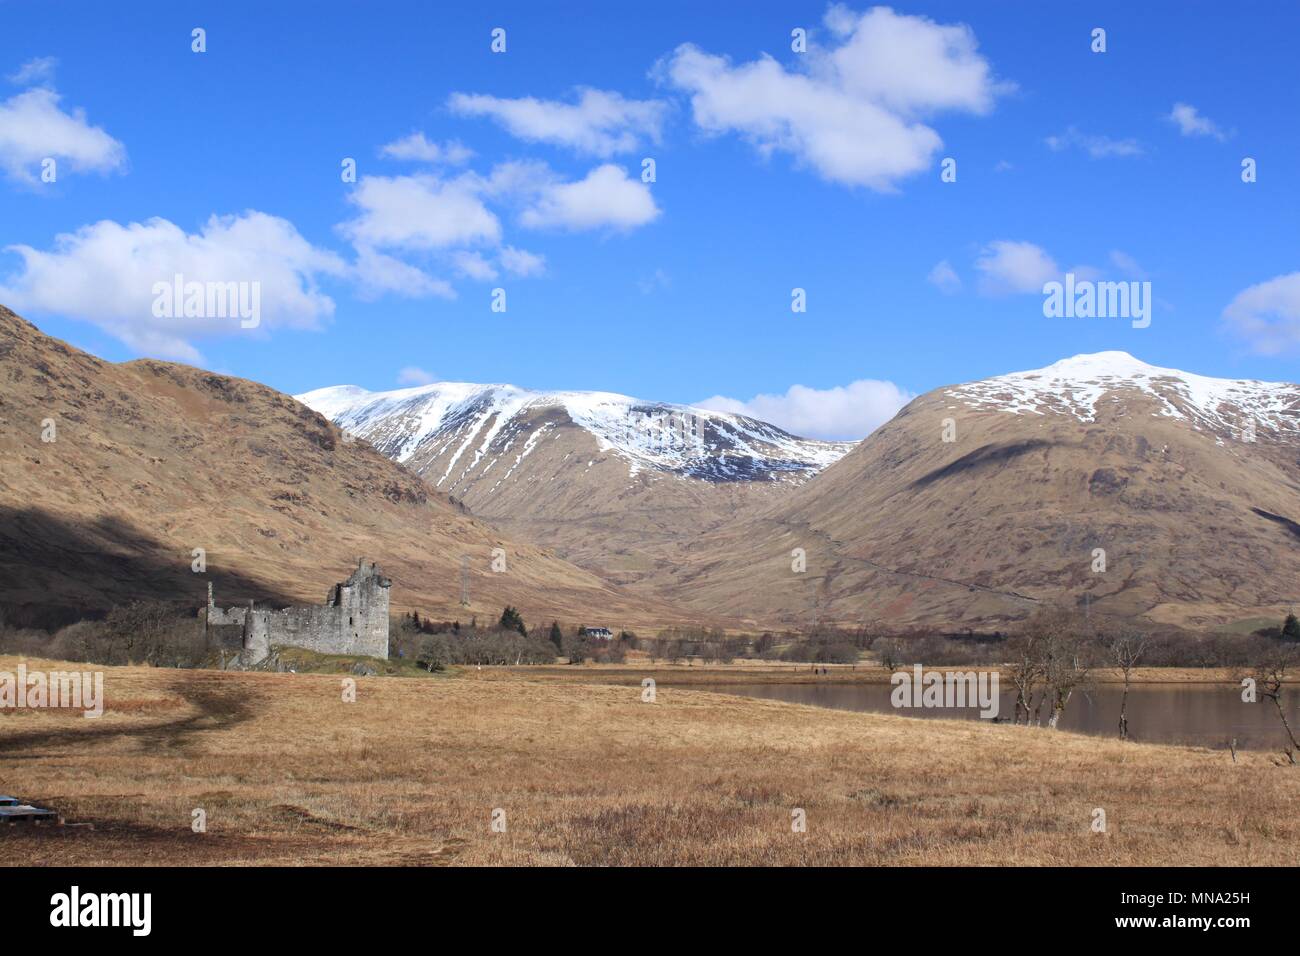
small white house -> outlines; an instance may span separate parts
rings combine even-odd
[[[583,635],[591,639],[605,641],[613,640],[614,636],[611,630],[605,627],[587,627],[583,629]]]

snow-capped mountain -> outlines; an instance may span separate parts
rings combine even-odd
[[[644,584],[694,609],[800,624],[814,613],[822,620],[999,627],[1048,602],[1196,628],[1282,618],[1300,599],[1300,385],[1221,379],[1149,365],[1122,351],[1067,358],[1045,368],[935,389],[919,397],[835,464],[762,511],[723,525],[646,577]],[[806,551],[806,575],[792,574],[786,556],[796,547]]]
[[[1069,357],[1044,368],[931,390],[853,448],[806,441],[737,416],[591,393],[531,393],[502,386],[432,386],[376,395],[349,388],[310,393],[301,399],[377,444],[518,538],[554,548],[574,563],[690,611],[795,626],[810,620],[1000,627],[1047,602],[1077,603],[1083,609],[1194,627],[1275,617],[1300,599],[1295,568],[1300,552],[1300,385],[1221,379],[1149,365],[1122,351]],[[793,549],[806,553],[806,573],[791,572]]]
[[[732,414],[679,405],[643,401],[615,393],[574,391],[540,392],[504,385],[440,383],[392,391],[370,392],[352,385],[321,388],[295,397],[397,461],[411,465],[439,488],[455,495],[469,481],[489,475],[503,482],[541,445],[561,438],[558,429],[568,422],[593,436],[598,451],[612,453],[625,461],[632,476],[643,470],[714,482],[755,481],[803,481],[843,456],[854,443],[801,439],[764,422]]]
[[[224,606],[255,600],[273,607],[319,603],[330,578],[346,576],[362,554],[391,576],[394,614],[416,609],[437,619],[493,618],[509,603],[533,620],[618,620],[660,626],[674,609],[612,588],[602,576],[557,559],[551,551],[503,535],[500,529],[463,513],[417,477],[363,443],[339,443],[337,430],[291,398],[258,383],[152,359],[110,363],[56,340],[0,305],[0,603],[10,624],[17,620],[60,622],[142,599],[201,605],[205,588],[188,563],[174,560],[201,542],[220,551],[205,577]],[[17,426],[47,418],[59,422],[58,442],[46,443],[39,429]],[[494,574],[488,566],[493,547],[508,551],[510,575]],[[470,608],[460,606],[462,560],[470,557]]]
[[[1151,414],[1188,422],[1194,428],[1238,436],[1251,424],[1257,433],[1270,432],[1282,440],[1300,438],[1300,386],[1295,384],[1213,378],[1147,364],[1122,351],[1109,351],[1066,358],[1042,369],[1004,375],[947,389],[944,394],[976,407],[1037,414],[1060,412],[1090,423],[1097,419],[1099,402],[1110,395],[1110,401],[1122,401],[1124,391],[1139,391],[1155,399],[1156,409]]]
[[[854,444],[801,439],[762,421],[724,412],[642,400],[605,392],[531,391],[512,386],[441,383],[375,394],[354,386],[325,388],[297,396],[299,400],[407,467],[514,536],[553,549],[570,560],[614,580],[629,584],[664,563],[683,542],[695,541],[710,528],[778,499],[848,453]]]

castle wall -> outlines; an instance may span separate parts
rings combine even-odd
[[[235,607],[224,609],[209,605],[207,618],[210,638],[214,632],[222,644],[237,626],[241,638],[243,657],[252,664],[265,658],[274,646],[292,646],[328,654],[355,654],[387,658],[389,631],[389,582],[380,575],[377,568],[363,560],[347,582],[334,586],[325,605],[294,607],[278,610]]]
[[[244,658],[252,664],[262,660],[268,656],[271,650],[270,632],[268,621],[271,611],[264,610],[250,610],[246,620],[244,634]]]
[[[210,606],[207,610],[206,629],[209,643],[223,649],[239,651],[244,645],[245,621],[248,609],[243,607],[223,609]]]
[[[207,621],[209,628],[220,626],[237,626],[242,628],[245,620],[245,616],[248,609],[243,607],[234,607],[226,609],[209,606],[207,614]]]

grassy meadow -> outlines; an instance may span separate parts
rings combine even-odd
[[[545,670],[466,669],[430,676],[348,678],[340,674],[249,673],[122,667],[105,669],[105,714],[98,719],[52,710],[0,710],[0,790],[57,809],[75,827],[0,827],[10,865],[250,864],[577,865],[1107,865],[1293,864],[1300,855],[1300,772],[1276,754],[1225,752],[1120,742],[1040,729],[838,711],[661,686],[653,703],[643,702],[639,685],[586,682]],[[80,665],[27,660],[28,668],[77,669]],[[1092,832],[1095,807],[1105,809],[1107,833]],[[206,833],[191,829],[196,808],[206,813]],[[806,833],[792,830],[795,809],[805,811]],[[342,699],[346,679],[356,680],[356,702]],[[504,811],[504,833],[491,825],[495,809]],[[18,658],[0,658],[0,670],[15,671]]]

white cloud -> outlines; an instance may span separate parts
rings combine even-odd
[[[398,383],[402,385],[415,386],[429,384],[436,381],[436,377],[431,373],[419,367],[407,366],[400,370],[397,377]]]
[[[505,246],[500,251],[499,258],[501,265],[507,272],[516,277],[523,278],[542,275],[545,271],[545,260],[544,256],[510,246]]]
[[[44,158],[53,158],[58,162],[60,175],[65,162],[73,171],[111,172],[125,167],[126,155],[124,146],[102,129],[89,124],[82,109],[67,113],[59,107],[60,96],[51,89],[35,88],[19,94],[0,104],[0,165],[10,177],[27,182],[36,182],[35,173]]]
[[[949,262],[945,259],[936,264],[927,276],[927,281],[936,287],[945,294],[954,294],[962,289],[962,281]]]
[[[1231,330],[1248,341],[1254,350],[1260,354],[1273,355],[1300,349],[1300,272],[1293,272],[1249,287],[1236,295],[1225,309],[1223,314]]]
[[[791,386],[784,395],[760,394],[747,401],[718,396],[696,403],[699,407],[745,415],[768,422],[799,436],[836,440],[856,440],[862,438],[891,418],[914,396],[891,382],[875,380],[858,380],[846,386],[818,389],[797,385]]]
[[[1073,148],[1083,149],[1091,158],[1134,157],[1144,155],[1144,148],[1134,139],[1117,140],[1103,135],[1091,135],[1082,133],[1072,125],[1063,134],[1047,137],[1045,142],[1052,151],[1062,151]]]
[[[35,58],[26,62],[14,73],[5,77],[9,82],[16,85],[25,86],[43,84],[52,81],[54,72],[58,64],[58,60],[52,56]]]
[[[433,296],[445,298],[455,298],[455,293],[450,284],[444,280],[430,276],[417,267],[363,245],[356,248],[357,257],[352,269],[352,276],[359,286],[359,296],[364,299],[374,299],[387,292],[410,298]]]
[[[649,295],[656,291],[668,288],[671,284],[671,280],[668,274],[661,268],[656,268],[651,276],[637,280],[637,286],[643,295]]]
[[[6,248],[22,258],[21,268],[0,283],[0,298],[15,308],[91,321],[144,354],[195,361],[200,357],[191,337],[241,332],[239,319],[178,317],[164,318],[153,316],[154,283],[170,282],[180,273],[186,282],[259,282],[262,327],[312,328],[334,312],[334,302],[315,287],[318,275],[344,276],[348,270],[339,257],[310,245],[289,221],[252,210],[239,216],[211,217],[198,233],[190,233],[162,218],[124,225],[106,220],[82,227],[74,233],[57,235],[52,249],[44,252],[22,244]]]
[[[991,294],[1010,293],[1041,293],[1043,284],[1060,277],[1061,271],[1053,259],[1040,247],[1029,242],[1005,240],[995,240],[984,247],[975,262],[975,268],[983,274],[981,290]]]
[[[942,144],[939,134],[917,118],[945,110],[981,114],[991,111],[996,96],[1012,88],[994,78],[988,63],[978,52],[974,33],[965,25],[940,25],[927,18],[897,14],[883,6],[859,15],[835,4],[824,18],[834,40],[826,49],[814,44],[789,69],[767,55],[739,66],[690,44],[681,45],[654,70],[663,81],[690,94],[694,122],[709,133],[737,132],[747,138],[765,157],[776,151],[788,153],[830,181],[888,192],[899,179],[928,169]]]
[[[619,230],[628,230],[651,222],[660,214],[648,186],[639,180],[630,179],[622,168],[612,164],[606,164],[592,169],[584,179],[568,183],[554,182],[542,186],[535,202],[521,214],[520,223],[529,228],[544,228],[557,227],[576,231],[608,227]]]
[[[1195,107],[1189,104],[1179,102],[1175,103],[1170,113],[1166,118],[1178,126],[1181,134],[1188,137],[1199,136],[1209,136],[1223,142],[1227,137],[1225,133],[1213,121],[1201,115]]]
[[[1076,281],[1104,281],[1108,271],[1086,263],[1077,263],[1064,270],[1046,250],[1032,242],[1001,239],[989,242],[979,250],[973,264],[979,274],[978,292],[985,295],[1042,294],[1044,283],[1062,281],[1067,273],[1072,274]],[[1112,250],[1109,254],[1110,269],[1133,279],[1146,278],[1146,273],[1132,256],[1120,250]],[[930,275],[930,281],[938,286],[946,278],[944,268],[948,264],[946,260],[937,265]]]
[[[430,173],[396,177],[364,176],[349,197],[359,214],[337,226],[338,232],[353,243],[358,255],[354,274],[364,295],[375,296],[388,292],[409,296],[456,296],[449,283],[426,273],[422,267],[433,262],[475,281],[496,281],[500,269],[517,278],[544,275],[547,263],[542,255],[502,243],[503,229],[495,207],[517,211],[519,223],[528,228],[594,229],[606,227],[623,231],[646,223],[660,215],[647,186],[613,165],[600,165],[581,180],[565,183],[544,162],[512,161],[496,165],[486,176],[469,170],[450,178]]]
[[[1110,254],[1110,259],[1112,263],[1120,272],[1129,277],[1139,279],[1146,278],[1146,273],[1133,257],[1120,250],[1113,250]]]
[[[474,156],[473,151],[456,141],[450,141],[444,144],[429,141],[422,132],[415,132],[403,138],[386,144],[380,148],[380,155],[389,158],[430,163],[444,163],[450,165],[461,165]]]
[[[897,14],[888,7],[878,6],[860,15],[839,4],[831,6],[823,21],[844,43],[830,52],[825,61],[814,57],[814,72],[822,72],[828,82],[837,79],[844,89],[903,113],[952,109],[984,114],[992,109],[995,96],[1012,88],[994,79],[987,61],[977,53],[978,44],[972,30],[964,24],[940,25],[925,17]]]
[[[483,94],[453,93],[448,102],[450,108],[461,115],[491,117],[514,136],[528,141],[552,143],[602,158],[635,150],[644,141],[658,142],[667,105],[657,100],[629,100],[616,93],[581,87],[576,104],[532,98],[505,99]]]
[[[467,173],[466,180],[473,180],[476,189],[484,195],[495,200],[502,200],[536,195],[546,185],[555,181],[555,174],[546,163],[534,160],[511,160],[494,165],[486,177]]]
[[[453,254],[452,260],[457,270],[463,275],[479,281],[490,281],[497,278],[498,272],[482,254],[476,251],[460,250]]]
[[[343,234],[361,246],[415,250],[430,250],[483,243],[494,244],[500,239],[501,227],[497,218],[480,199],[477,184],[469,176],[448,181],[432,175],[391,177],[363,176],[348,199],[361,210],[359,216],[341,226]]]

